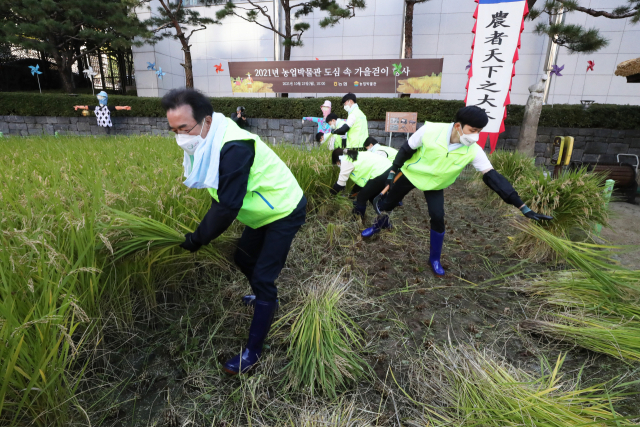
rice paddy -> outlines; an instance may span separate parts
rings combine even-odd
[[[438,280],[428,272],[428,213],[420,194],[412,191],[392,217],[395,228],[366,243],[359,238],[359,225],[351,219],[351,201],[342,196],[329,198],[329,189],[338,175],[323,149],[276,144],[272,149],[287,163],[309,199],[307,223],[296,237],[286,266],[278,280],[280,309],[258,367],[248,376],[227,378],[219,364],[244,345],[252,311],[239,301],[250,287],[232,263],[234,246],[243,227],[236,223],[212,244],[193,254],[178,248],[185,233],[194,230],[210,206],[209,194],[182,186],[182,154],[172,139],[155,137],[107,138],[1,138],[0,178],[0,425],[23,426],[179,426],[251,426],[546,425],[636,425],[639,421],[640,277],[611,259],[620,248],[595,244],[584,237],[594,223],[606,224],[607,212],[600,204],[601,178],[578,171],[553,182],[534,170],[528,160],[505,157],[499,162],[531,205],[560,218],[558,227],[534,227],[514,220],[514,208],[491,202],[460,184],[446,191],[447,231],[443,260],[448,276]]]

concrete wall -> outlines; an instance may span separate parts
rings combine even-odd
[[[640,130],[583,129],[569,128],[551,128],[539,127],[535,150],[537,164],[550,164],[552,141],[555,136],[575,136],[572,161],[597,162],[616,162],[616,154],[635,154],[640,156]],[[0,116],[0,131],[6,136],[24,136],[51,135],[57,132],[62,135],[106,135],[105,129],[97,126],[95,118],[89,117]],[[317,126],[310,122],[303,123],[297,119],[271,119],[249,118],[250,132],[260,135],[264,141],[272,143],[286,141],[298,144],[311,143],[317,131]],[[112,135],[139,135],[143,134],[168,136],[173,135],[167,131],[167,122],[166,118],[144,117],[113,117]],[[498,149],[514,150],[520,130],[519,126],[509,126],[501,135],[498,142]],[[384,121],[369,121],[369,133],[381,143],[387,143],[389,134],[384,131]],[[405,135],[395,135],[391,144],[398,148],[406,139]]]
[[[595,18],[580,12],[566,13],[566,23],[578,23],[588,28],[595,27],[610,41],[608,46],[593,54],[569,54],[565,48],[559,48],[557,64],[564,67],[563,77],[551,77],[548,104],[566,103],[579,104],[582,98],[604,103],[640,105],[640,84],[629,84],[624,77],[614,76],[616,65],[622,61],[640,56],[640,24],[633,25],[628,19]],[[310,23],[311,28],[302,35],[304,46],[292,48],[292,60],[336,59],[401,58],[402,49],[403,0],[368,0],[365,11],[357,11],[354,18],[342,21],[334,27],[323,29],[318,24],[325,15],[319,12],[298,20]],[[471,54],[473,14],[477,4],[474,0],[432,0],[415,5],[414,13],[414,58],[444,58],[442,94],[420,94],[411,96],[438,99],[464,99],[466,93],[467,73],[465,69]],[[274,61],[274,33],[257,25],[235,17],[228,17],[223,23],[195,33],[191,40],[195,87],[211,96],[232,96],[227,65],[228,61]],[[180,71],[174,59],[183,56],[179,45],[174,41],[152,47],[134,48],[135,72],[140,96],[161,96],[167,88],[184,86],[184,80],[177,77]],[[536,24],[547,20],[544,14],[535,21],[526,21],[511,94],[512,104],[525,104],[528,96],[528,87],[538,79],[543,70],[548,38],[533,33]],[[146,62],[156,59],[158,65],[174,73],[172,78],[159,82],[161,89],[153,91],[155,74],[146,71]],[[580,0],[580,6],[609,11],[626,4],[627,0]],[[220,6],[193,8],[203,15],[213,17]],[[273,17],[273,0],[259,2]],[[588,59],[595,61],[594,71],[586,72]],[[224,73],[215,73],[214,64],[223,63]],[[322,97],[327,94],[292,94],[291,97],[312,96]],[[395,96],[392,94],[362,94],[361,96]],[[259,15],[258,22],[266,22],[266,18]],[[152,2],[153,10],[158,6],[156,0]]]

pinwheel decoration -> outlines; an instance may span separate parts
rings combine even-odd
[[[35,65],[37,66],[29,66],[32,76],[35,75],[36,75],[39,87],[40,93],[42,93],[41,90],[41,86],[39,82],[39,75],[43,73],[40,71],[39,70],[39,64]]]
[[[550,70],[550,75],[556,74],[555,75],[559,77],[563,76],[562,75],[561,72],[563,71],[564,67],[564,65],[560,67],[556,66],[558,65],[553,65],[551,71]]]
[[[217,65],[214,64],[215,69],[216,73],[217,74],[222,71],[224,71],[223,67],[222,69],[222,65],[221,63]]]
[[[586,71],[588,72],[589,70],[594,71],[594,68],[595,62],[590,60],[588,62],[588,66]]]
[[[97,75],[97,74],[90,65],[88,68],[83,71],[86,77],[90,79],[92,87],[92,94],[95,95],[94,90],[93,76]]]
[[[163,72],[161,67],[159,67],[159,68],[156,72],[157,77],[162,80],[164,75],[167,73]]]
[[[147,70],[156,71],[155,68],[155,63],[147,62],[148,66],[147,64]]]

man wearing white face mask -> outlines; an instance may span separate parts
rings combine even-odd
[[[530,209],[524,204],[511,184],[500,174],[494,170],[485,152],[476,143],[479,139],[479,134],[489,121],[484,110],[476,106],[468,106],[457,111],[454,123],[433,123],[427,122],[399,150],[387,179],[390,189],[377,208],[382,212],[371,227],[361,232],[364,238],[371,237],[382,229],[392,227],[388,215],[412,189],[417,188],[423,191],[427,202],[431,225],[430,240],[430,265],[434,274],[439,277],[444,276],[445,272],[440,261],[445,232],[444,215],[444,189],[453,184],[467,164],[472,163],[475,169],[483,174],[483,182],[506,202],[518,208],[527,217],[536,221],[554,219],[546,215],[538,214]]]
[[[337,135],[347,135],[346,146],[342,148],[360,148],[364,142],[369,136],[368,127],[368,122],[366,117],[359,107],[357,103],[356,95],[352,93],[348,93],[341,99],[344,106],[344,110],[348,112],[348,117],[345,123],[340,127],[332,131],[332,134]],[[326,122],[329,122],[328,117]]]
[[[191,188],[207,188],[212,198],[212,206],[195,231],[185,235],[185,242],[179,246],[193,253],[222,234],[236,219],[246,225],[236,250],[234,261],[249,281],[253,294],[242,298],[243,302],[255,308],[246,346],[242,352],[225,363],[222,369],[231,374],[245,373],[258,361],[278,304],[275,282],[286,261],[293,238],[306,220],[306,199],[294,176],[284,163],[258,136],[240,128],[233,120],[213,111],[210,101],[201,92],[186,88],[172,90],[162,98],[162,105],[166,111],[170,130],[176,134],[176,141],[184,151],[184,184]]]

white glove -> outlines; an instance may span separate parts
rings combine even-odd
[[[302,118],[302,124],[306,123],[305,122],[304,118],[303,120]]]

